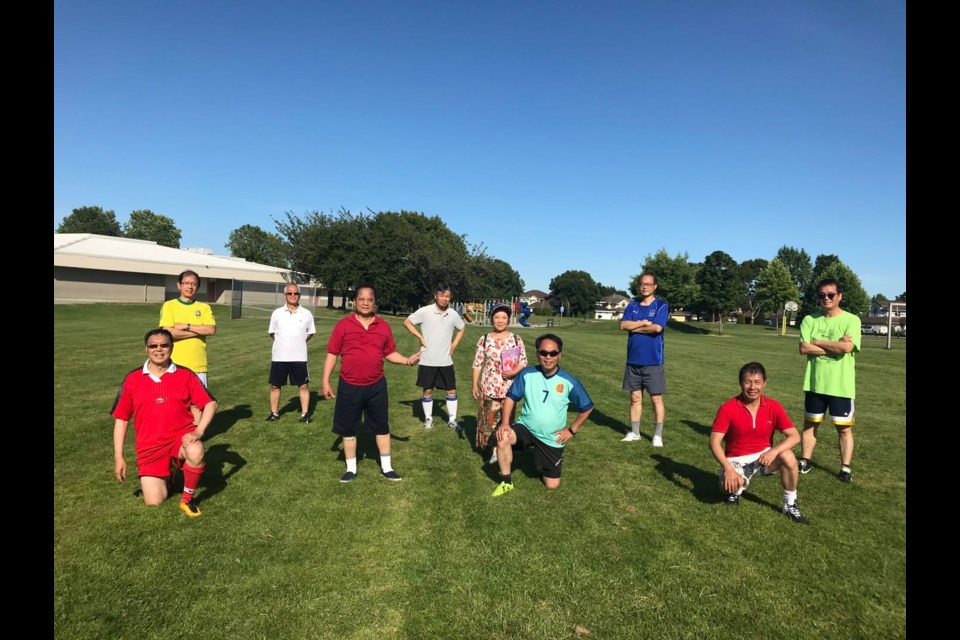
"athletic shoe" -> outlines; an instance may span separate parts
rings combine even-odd
[[[455,419],[453,419],[448,422],[448,427],[457,431],[461,430],[460,429],[459,425]]]
[[[812,468],[812,465],[809,459],[801,458],[798,463],[799,471],[800,474],[806,474],[810,472]]]
[[[381,475],[385,478],[392,481],[399,481],[403,479],[393,470],[390,470],[385,472],[381,470]]]
[[[424,427],[427,431],[428,430],[433,428],[433,422],[432,418],[426,418],[424,422]]]
[[[495,497],[499,497],[515,489],[513,483],[501,482],[490,496]]]
[[[489,460],[489,464],[493,464],[497,463],[498,459],[497,450],[494,446],[492,453],[492,454]]]
[[[652,440],[652,445],[653,447],[662,448],[664,445],[663,440],[661,436],[657,436],[655,435]]]
[[[280,420],[280,415],[277,413],[271,412],[268,416],[265,421],[270,422],[274,422]]]
[[[621,442],[629,442],[638,441],[642,440],[642,436],[638,433],[631,432],[626,433],[626,436],[621,439]]]
[[[844,483],[852,483],[852,472],[848,471],[841,470],[837,476],[840,481]]]
[[[809,524],[808,520],[800,513],[798,502],[795,502],[790,505],[784,504],[782,508],[782,513],[789,517],[793,522],[804,525]]]
[[[732,493],[727,495],[723,503],[728,506],[739,506],[740,498],[739,494]]]
[[[352,481],[356,478],[357,474],[355,472],[347,471],[341,476],[340,481],[342,483],[347,483]]]
[[[183,501],[180,502],[179,507],[186,515],[192,518],[200,517],[201,512],[196,504],[195,500],[191,498],[190,500],[185,502]]]
[[[311,416],[309,413],[306,413],[302,414],[299,421],[300,423],[309,424],[311,421]]]

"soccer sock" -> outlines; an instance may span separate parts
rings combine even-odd
[[[631,421],[631,429],[633,434],[636,435],[640,435],[640,422],[639,420],[637,421]]]
[[[850,465],[841,464],[841,471],[852,473],[852,470]]]
[[[654,437],[662,437],[663,429],[664,426],[662,422],[655,422],[654,425]]]
[[[181,500],[183,502],[187,502],[193,498],[195,491],[199,484],[200,479],[206,465],[198,467],[194,467],[188,464],[183,464],[184,486],[183,494]]]
[[[422,405],[425,419],[432,419],[433,401],[432,396],[430,397],[422,396],[421,401]]]
[[[385,455],[381,454],[380,458],[381,462],[381,469],[384,473],[392,471],[391,455],[387,454]]]
[[[512,474],[509,474],[505,475],[501,474],[501,481],[510,484],[512,484]]]
[[[449,418],[447,419],[450,421],[455,421],[457,414],[458,400],[456,395],[452,396],[446,396],[445,399]]]
[[[792,491],[784,490],[784,503],[787,505],[791,505],[795,503],[797,499],[797,490]]]
[[[355,456],[354,458],[346,459],[346,467],[348,472],[357,473],[357,459]]]

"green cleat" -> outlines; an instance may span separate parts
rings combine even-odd
[[[515,489],[513,483],[501,482],[493,492],[491,495],[493,497],[498,497],[503,495]]]

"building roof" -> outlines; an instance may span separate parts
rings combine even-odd
[[[192,269],[204,278],[231,279],[284,283],[290,281],[291,271],[281,268],[249,262],[239,258],[203,254],[198,252],[162,246],[155,242],[94,234],[54,234],[54,266],[169,275],[177,275],[186,269]]]

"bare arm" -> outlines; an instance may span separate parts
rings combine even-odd
[[[404,356],[398,352],[394,352],[386,356],[385,359],[390,362],[395,364],[412,366],[418,362],[420,358],[420,351],[409,357]]]
[[[572,424],[570,426],[560,430],[557,434],[556,441],[562,444],[571,438],[580,430],[581,426],[587,419],[593,410],[594,407],[591,408],[579,413]]]
[[[663,327],[648,320],[640,320],[638,321],[620,321],[620,329],[633,333],[654,334],[662,332]]]
[[[325,399],[330,399],[334,398],[334,394],[330,385],[330,376],[336,364],[338,356],[327,352],[324,363],[322,377],[322,394]]]
[[[784,437],[777,446],[772,448],[759,457],[759,462],[763,465],[768,465],[775,461],[782,452],[792,448],[801,442],[801,437],[799,431],[795,428],[791,428],[783,431],[782,433]]]
[[[459,331],[454,338],[451,344],[450,350],[449,352],[452,357],[455,350],[462,339],[465,333],[466,326]]]
[[[812,340],[811,344],[819,348],[829,354],[841,355],[851,353],[854,349],[854,343],[849,335],[845,335],[838,341]]]
[[[711,452],[724,470],[723,479],[723,489],[729,493],[733,493],[740,489],[745,479],[732,467],[725,454],[722,442],[726,434],[712,431],[710,435],[709,444]]]
[[[115,419],[113,439],[114,443],[114,465],[115,463],[114,473],[116,478],[120,483],[125,480],[127,470],[126,463],[123,456],[123,450],[127,428],[129,423],[127,420]]]
[[[182,443],[185,447],[195,441],[200,440],[211,422],[217,410],[218,406],[216,401],[211,400],[203,407],[201,415],[196,427],[193,431],[184,435],[182,439]]]
[[[204,336],[212,336],[216,334],[217,325],[209,325],[186,323],[177,323],[171,326],[164,326],[163,328],[171,332],[175,340]]]
[[[422,347],[426,347],[425,339],[408,317],[404,320],[403,324],[406,329],[420,341]]]

